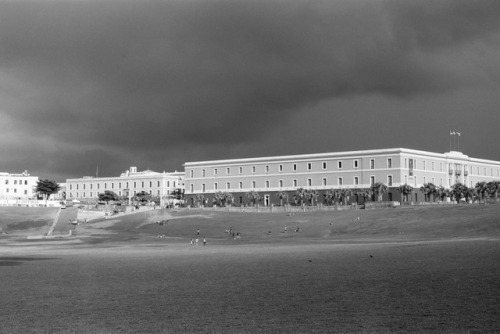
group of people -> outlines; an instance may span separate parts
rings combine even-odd
[[[241,238],[241,236],[240,232],[235,232],[232,228],[231,226],[230,228],[226,230],[226,234],[227,234],[231,237],[234,239],[232,240],[239,239]]]
[[[200,230],[198,229],[196,233],[196,237],[193,238],[192,237],[190,242],[191,246],[195,246],[194,245],[198,246],[200,242]],[[207,242],[206,238],[204,235],[202,239],[203,246],[206,246]]]

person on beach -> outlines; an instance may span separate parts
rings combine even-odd
[[[199,242],[199,238],[196,238],[195,241],[196,246],[198,246]]]
[[[191,246],[193,246],[194,242],[194,240],[192,237],[190,242]]]
[[[203,246],[206,246],[206,241],[207,243],[205,236],[203,239]]]

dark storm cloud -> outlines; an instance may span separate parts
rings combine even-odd
[[[476,43],[493,45],[486,51],[498,54],[500,1],[315,1],[69,1],[25,1],[0,3],[0,80],[1,116],[12,120],[16,128],[26,136],[50,136],[65,155],[72,156],[76,146],[88,152],[110,152],[106,154],[88,154],[88,162],[113,156],[119,163],[135,156],[152,163],[167,163],[157,157],[169,153],[178,157],[176,168],[184,161],[180,152],[199,151],[199,147],[244,143],[259,134],[268,132],[308,106],[333,98],[379,94],[402,99],[428,94],[435,95],[465,85],[482,83],[495,64],[470,62],[470,55]],[[54,167],[67,173],[78,167],[62,160]]]

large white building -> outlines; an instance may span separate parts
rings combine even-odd
[[[368,188],[377,181],[388,185],[389,191],[383,196],[386,201],[401,200],[401,194],[395,189],[405,183],[415,188],[411,200],[417,202],[425,199],[419,189],[425,182],[448,188],[458,182],[473,188],[477,182],[500,180],[500,162],[489,160],[473,158],[456,151],[437,153],[401,148],[370,150],[253,158],[192,162],[185,162],[185,192],[187,204],[194,206],[197,202],[196,196],[202,194],[210,205],[214,194],[221,191],[233,193],[236,205],[250,204],[250,200],[244,195],[250,191],[256,191],[263,197],[263,205],[279,204],[276,194],[283,191],[288,192],[290,199],[298,188],[318,190],[321,194],[330,189],[351,189],[355,191]],[[354,195],[352,200],[357,202],[362,201]]]
[[[119,177],[96,177],[86,176],[82,178],[66,180],[66,195],[68,200],[76,199],[87,201],[96,200],[99,194],[109,190],[114,192],[119,196],[132,197],[136,194],[143,191],[154,196],[159,196],[160,200],[163,204],[168,202],[171,198],[171,194],[177,189],[184,190],[184,172],[159,173],[149,170],[141,171],[137,171],[137,167],[130,167],[130,169],[121,174]]]
[[[0,173],[0,199],[7,200],[21,200],[34,199],[36,196],[36,191],[35,191],[39,178],[35,176],[31,176],[26,170],[22,173],[16,174],[4,173],[6,172]]]

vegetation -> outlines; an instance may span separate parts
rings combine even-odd
[[[98,197],[99,201],[109,203],[109,201],[119,201],[120,199],[120,197],[114,192],[106,189],[104,193],[99,193]]]
[[[281,191],[276,194],[276,195],[280,200],[280,206],[283,206],[283,202],[285,199],[288,204],[288,196],[287,192],[283,191]]]
[[[197,194],[195,197],[195,202],[196,202],[198,206],[204,206],[205,202],[205,196],[202,194]]]
[[[373,193],[373,194],[377,195],[378,201],[379,202],[383,201],[382,200],[383,194],[385,194],[388,190],[388,186],[381,182],[376,182],[370,188]]]
[[[43,199],[48,200],[50,196],[50,195],[55,194],[61,189],[60,185],[56,182],[52,180],[45,179],[43,180],[38,180],[35,188],[35,192],[39,194]]]
[[[246,192],[246,197],[249,198],[253,205],[254,207],[257,203],[257,202],[261,200],[261,197],[259,193],[253,190],[247,193]]]
[[[409,200],[409,196],[412,193],[413,189],[410,185],[406,184],[402,185],[400,185],[397,189],[403,196],[403,202],[408,202]]]
[[[232,205],[234,201],[234,196],[232,193],[220,191],[214,194],[213,204],[219,206],[225,206]]]

